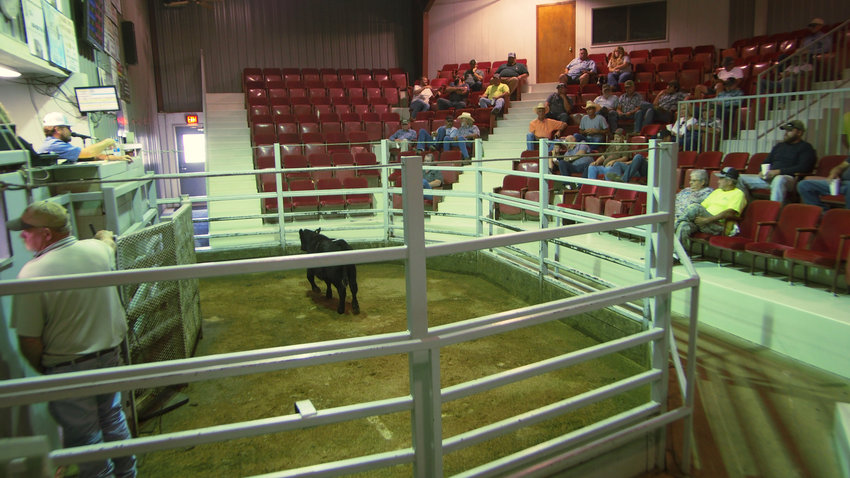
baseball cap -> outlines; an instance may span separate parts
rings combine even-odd
[[[566,84],[564,83],[558,83],[556,87],[557,88],[567,87],[566,86]]]
[[[512,58],[510,57],[516,58],[516,53],[512,52],[511,52],[507,54],[508,58]]]
[[[808,24],[809,25],[824,25],[825,22],[824,21],[822,18],[816,17],[817,18],[813,18]]]
[[[19,218],[11,220],[6,223],[8,230],[19,231],[35,227],[47,227],[56,229],[60,229],[66,227],[69,221],[69,216],[66,209],[62,206],[54,202],[46,201],[39,201],[29,205],[24,212]]]
[[[409,120],[405,119],[402,119],[400,123],[400,124],[405,125],[405,124],[409,124]]]
[[[805,125],[802,121],[798,120],[792,120],[781,125],[780,125],[779,129],[783,130],[796,129],[802,131],[806,131]]]
[[[721,171],[714,174],[719,178],[725,178],[737,181],[739,177],[739,172],[735,169],[731,167],[726,167]]]
[[[43,126],[66,126],[70,128],[71,124],[67,116],[60,112],[51,112],[44,116],[43,121]]]

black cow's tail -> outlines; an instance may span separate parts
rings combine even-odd
[[[345,266],[345,272],[343,275],[343,283],[351,287],[352,294],[356,294],[358,290],[356,272],[356,267],[353,263]]]

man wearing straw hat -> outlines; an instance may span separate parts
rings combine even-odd
[[[602,115],[598,115],[600,107],[592,101],[588,101],[585,106],[586,115],[582,117],[579,127],[581,134],[588,143],[601,143],[605,141],[609,126],[606,120]]]
[[[116,287],[110,286],[20,294],[13,297],[11,325],[16,329],[22,354],[36,370],[49,375],[84,371],[120,365],[119,348],[127,331],[126,317]],[[28,206],[20,217],[6,223],[9,230],[20,231],[27,249],[34,252],[34,257],[24,265],[18,275],[19,280],[50,276],[104,272],[114,269],[115,243],[111,231],[99,231],[94,239],[78,240],[72,235],[68,211],[58,203],[40,200]],[[64,447],[73,447],[129,439],[130,435],[121,405],[120,393],[105,393],[94,396],[61,399],[49,402],[50,413],[63,430]],[[112,459],[79,463],[80,476],[104,476],[135,477],[135,456],[126,456]]]
[[[480,131],[478,127],[474,125],[474,119],[469,112],[465,112],[458,116],[461,126],[455,130],[447,140],[449,147],[455,146],[458,147],[465,161],[470,160],[469,147],[471,142],[480,137]]]
[[[533,151],[539,139],[552,139],[559,138],[568,125],[564,122],[545,117],[547,108],[545,103],[541,102],[534,108],[538,118],[531,121],[529,125],[529,131],[527,134],[527,151]],[[551,143],[548,150],[551,152],[553,146]]]

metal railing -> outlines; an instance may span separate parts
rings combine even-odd
[[[400,163],[402,187],[395,188],[383,183],[381,194],[402,194],[402,210],[394,210],[403,220],[403,227],[387,222],[384,236],[391,237],[390,229],[403,230],[403,245],[325,254],[310,254],[48,278],[0,282],[0,295],[78,288],[320,267],[333,265],[404,260],[407,286],[407,331],[324,342],[312,343],[0,382],[0,408],[42,402],[46,396],[56,399],[217,379],[404,353],[409,357],[410,395],[321,409],[309,417],[296,413],[102,444],[55,450],[48,455],[55,465],[171,449],[340,423],[371,416],[409,412],[411,447],[277,472],[273,476],[332,475],[366,471],[398,464],[411,464],[416,477],[442,477],[444,455],[638,388],[650,386],[650,396],[642,405],[464,472],[458,476],[489,476],[525,470],[533,475],[565,468],[578,460],[585,460],[652,433],[656,447],[648,463],[664,464],[667,424],[683,419],[685,426],[679,460],[685,470],[690,468],[690,442],[694,388],[698,276],[673,238],[672,220],[675,144],[649,143],[647,150],[650,170],[647,186],[605,183],[648,193],[646,214],[616,219],[568,211],[544,201],[516,200],[517,204],[539,210],[538,229],[496,234],[484,226],[498,223],[487,215],[486,202],[515,200],[483,191],[483,174],[507,171],[487,168],[477,144],[475,161],[465,172],[475,174],[475,211],[467,214],[475,219],[473,240],[428,244],[423,198],[421,158],[412,157]],[[605,287],[568,297],[440,326],[428,326],[425,259],[475,251],[499,250],[530,242],[539,242],[537,273],[548,281],[562,283],[556,245],[577,235],[627,229],[645,237],[645,261],[630,266],[643,272],[643,278],[627,285]],[[623,305],[643,299],[642,329],[589,347],[448,387],[440,388],[440,350],[449,346],[553,321],[584,312]],[[444,436],[440,407],[451,401],[476,395],[504,385],[642,345],[649,347],[650,363],[645,370],[581,394],[453,436]],[[690,288],[691,311],[687,366],[681,366],[671,328],[671,293]],[[672,355],[684,405],[668,410],[668,360]],[[676,248],[686,264],[687,278],[672,279],[672,251]],[[539,173],[523,173],[544,180],[564,180],[548,173],[543,156]],[[470,195],[463,191],[433,190],[434,196]],[[555,218],[571,219],[578,224],[551,227]],[[569,178],[578,183],[603,183],[593,179]],[[549,198],[544,181],[540,181],[541,197]],[[289,242],[281,227],[281,244]]]

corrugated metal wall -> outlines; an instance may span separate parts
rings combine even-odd
[[[207,0],[201,5],[166,8],[156,0],[155,17],[164,111],[198,111],[201,107],[199,51],[203,48],[206,64],[206,79],[209,92],[241,92],[241,70],[246,67],[311,67],[360,68],[401,67],[411,72],[414,65],[412,8],[410,2],[395,0]]]

